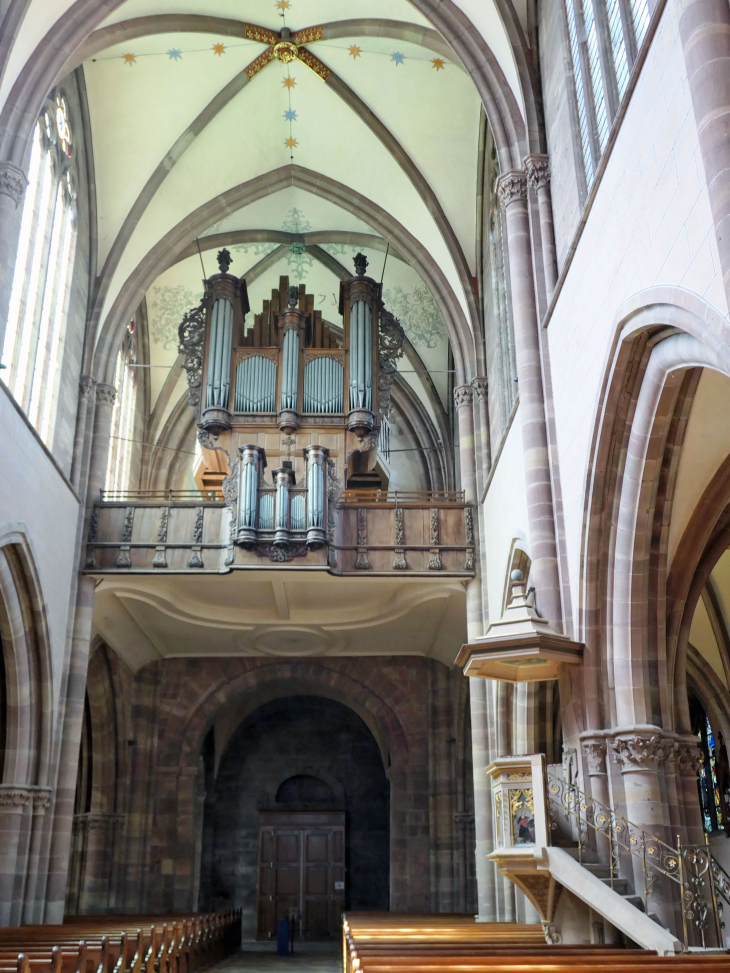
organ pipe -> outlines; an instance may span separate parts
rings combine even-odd
[[[284,336],[282,358],[282,374],[281,409],[295,410],[297,409],[299,345],[299,335],[297,329],[289,327]]]
[[[211,325],[206,396],[206,408],[228,409],[234,308],[230,301],[220,297],[214,303],[211,315]]]
[[[290,492],[294,477],[292,469],[284,467],[274,470],[274,478],[276,489],[275,531],[274,544],[279,545],[285,545],[289,540],[289,518]]]
[[[265,453],[261,447],[254,445],[239,446],[240,477],[239,488],[239,512],[237,537],[238,543],[248,547],[255,544],[258,538],[258,495],[260,476],[265,465]]]
[[[307,473],[307,545],[311,548],[316,548],[326,542],[326,473],[329,451],[326,447],[312,445],[304,449]]]

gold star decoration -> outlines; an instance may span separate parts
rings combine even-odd
[[[130,66],[136,62],[136,55],[130,53],[123,55],[124,64],[129,64]]]
[[[349,49],[349,53],[354,59],[361,56],[361,48],[356,45],[352,45]]]
[[[444,70],[444,61],[440,58],[435,58],[432,62],[433,67],[437,70]]]
[[[213,45],[213,51],[217,56],[221,56],[225,51],[225,46],[220,42]]]
[[[276,7],[280,10],[285,10],[290,8],[290,4],[289,0],[277,0]]]
[[[296,80],[290,76],[288,76],[283,79],[283,84],[285,88],[292,89],[296,84]]]
[[[296,139],[291,136],[285,140],[285,146],[292,148],[297,147],[298,143]]]

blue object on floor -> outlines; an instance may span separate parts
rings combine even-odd
[[[289,954],[289,918],[283,917],[278,920],[277,927],[277,954],[280,956],[285,956]]]

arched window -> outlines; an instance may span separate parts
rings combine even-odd
[[[693,731],[696,733],[701,755],[701,761],[698,772],[698,789],[705,832],[725,831],[727,821],[728,797],[728,788],[730,784],[730,771],[726,750],[722,740],[717,738],[713,728],[701,702],[695,697],[690,697],[690,713]]]
[[[117,393],[112,416],[112,424],[106,482],[106,491],[124,491],[128,489],[131,471],[131,462],[134,443],[134,429],[136,410],[137,387],[136,350],[135,329],[134,322],[130,322],[117,359],[114,383]]]
[[[2,358],[6,370],[3,376],[13,395],[47,444],[51,441],[68,304],[77,233],[75,182],[72,127],[65,95],[58,93],[47,104],[35,128],[29,168],[29,180],[24,203]]]

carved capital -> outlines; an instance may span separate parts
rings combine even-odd
[[[90,376],[82,376],[79,382],[79,393],[82,398],[88,397],[92,391],[93,391],[97,384],[96,380]]]
[[[44,814],[50,807],[52,803],[52,788],[39,787],[32,793],[33,809],[33,813],[37,815]]]
[[[20,205],[23,200],[28,182],[26,175],[23,170],[8,161],[0,163],[0,194],[9,196],[13,201],[16,208]]]
[[[98,403],[112,407],[116,399],[116,389],[112,386],[100,383],[98,383],[96,387],[96,397]]]
[[[529,188],[535,191],[547,187],[550,182],[551,174],[549,157],[546,155],[534,154],[526,157],[524,161]]]
[[[31,788],[25,786],[12,784],[0,785],[0,809],[5,808],[19,810],[28,806],[31,800],[32,794]]]
[[[695,740],[688,741],[684,740],[676,744],[677,750],[677,759],[680,772],[685,775],[696,777],[699,771],[702,758],[700,750]]]
[[[455,407],[458,409],[472,405],[474,389],[471,385],[465,385],[454,388],[454,399]]]
[[[658,734],[641,734],[637,733],[614,739],[612,747],[619,765],[623,771],[634,770],[654,771],[658,769],[659,763],[671,756],[675,744]]]
[[[607,771],[606,760],[607,748],[605,739],[598,739],[592,740],[589,739],[580,741],[583,753],[586,757],[589,775],[606,775]]]
[[[527,173],[523,170],[510,170],[497,179],[497,194],[501,207],[506,210],[509,205],[514,202],[522,199],[526,199],[527,195]]]
[[[483,377],[477,377],[472,380],[471,384],[474,394],[478,400],[482,400],[486,398],[488,393],[488,380]]]

